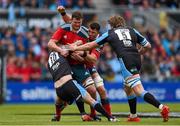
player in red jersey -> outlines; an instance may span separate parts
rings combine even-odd
[[[48,44],[48,47],[53,50],[60,53],[62,56],[67,57],[69,63],[71,67],[73,74],[73,78],[78,81],[78,83],[82,84],[94,99],[96,99],[96,89],[94,86],[94,82],[91,77],[89,71],[85,68],[84,63],[80,62],[83,60],[81,56],[78,55],[81,54],[83,55],[82,51],[80,52],[74,52],[69,55],[69,52],[67,51],[62,50],[57,44],[60,44],[65,45],[73,43],[78,40],[82,40],[83,44],[86,43],[86,42],[88,38],[88,33],[87,29],[83,26],[81,26],[82,22],[82,18],[83,18],[82,14],[78,11],[77,11],[72,14],[72,22],[69,24],[65,24],[63,25],[59,28],[56,31],[53,35]],[[82,116],[81,116],[83,121],[86,121],[93,120],[91,117],[86,114],[84,108],[83,110],[82,103],[80,102],[76,102]],[[58,99],[56,102],[56,114],[55,118],[58,120],[59,117],[58,112],[59,114],[58,103]],[[90,109],[94,112],[96,111],[92,108]]]
[[[104,87],[103,79],[100,76],[95,67],[95,64],[100,55],[100,49],[98,48],[92,50],[84,56],[85,63],[88,70],[89,70],[92,77],[94,81],[95,85],[96,88],[100,96],[101,100],[101,102],[103,106],[110,115],[111,113],[111,109],[110,105],[105,88]],[[89,34],[89,41],[92,41],[96,39],[99,35],[100,25],[97,23],[91,23],[89,26],[88,32]],[[62,16],[63,20],[67,23],[70,23],[71,21],[71,17],[65,13],[65,8],[63,6],[59,6],[57,9]],[[91,113],[91,117],[96,117],[92,111]]]

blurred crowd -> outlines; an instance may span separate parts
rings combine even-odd
[[[180,7],[180,3],[179,0],[111,0],[114,5],[125,5],[131,7],[131,8],[136,7],[140,9],[141,10],[152,10],[154,8],[163,8],[178,9]]]
[[[43,29],[39,27],[35,27],[24,31],[20,30],[19,27],[11,27],[7,28],[0,28],[0,46],[5,46],[7,49],[7,67],[6,71],[8,80],[21,81],[25,83],[31,81],[39,81],[50,80],[51,77],[46,67],[47,64],[48,52],[47,44],[50,38],[54,31],[54,29],[50,28]],[[179,81],[180,79],[180,28],[178,27],[169,28],[163,17],[162,20],[162,27],[160,27],[158,31],[152,26],[145,27],[146,23],[144,17],[137,16],[133,17],[131,11],[126,11],[123,16],[124,16],[126,20],[128,25],[134,25],[136,29],[140,31],[147,39],[152,45],[152,49],[143,56],[142,57],[142,66],[141,73],[143,81]],[[119,63],[113,51],[107,44],[101,51],[101,56],[97,63],[97,68],[102,77],[107,81],[118,82],[122,81],[121,70]],[[56,1],[40,0],[22,0],[13,2],[10,0],[0,0],[0,8],[6,8],[12,3],[13,3],[15,7],[23,6],[30,7],[38,7],[51,8],[51,4],[56,4],[57,0]],[[90,6],[86,3],[92,3],[92,0],[76,0],[77,4],[73,4],[75,0],[61,0],[62,4],[66,6],[66,8],[75,8],[80,7],[78,3],[83,3],[84,8],[94,8],[93,4],[89,4]],[[101,33],[107,32],[108,25],[106,21],[102,20],[101,25]],[[136,18],[139,24],[135,24],[136,22]],[[57,5],[55,5],[56,10]],[[148,1],[144,0],[142,1]]]
[[[12,28],[4,28],[0,30],[0,46],[6,46],[8,50],[7,54],[7,78],[10,80],[16,80],[20,81],[27,82],[31,80],[37,81],[38,80],[47,80],[51,78],[51,77],[46,67],[48,55],[47,43],[52,35],[53,31],[52,29],[41,29],[36,27],[24,33],[20,33],[16,32],[16,29]],[[175,80],[180,79],[180,28],[173,28],[173,33],[169,33],[166,29],[162,29],[158,32],[154,31],[153,27],[149,27],[146,29],[140,26],[136,28],[145,36],[146,36],[147,40],[151,42],[152,46],[152,50],[145,54],[145,56],[142,56],[142,68],[141,72],[143,81],[154,81]],[[118,60],[117,61],[116,56],[108,45],[101,50],[101,57],[97,64],[97,68],[100,73],[105,80],[110,81],[122,81],[121,70]]]
[[[57,5],[62,5],[66,7],[66,8],[81,9],[95,8],[94,4],[93,4],[92,0],[0,0],[0,8],[4,8],[5,9],[9,8],[9,6],[14,6],[16,8],[37,8],[41,9],[43,8],[45,9],[56,10]]]

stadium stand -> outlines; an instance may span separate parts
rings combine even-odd
[[[163,13],[158,12],[158,15],[160,15],[160,21],[157,19],[152,21],[147,17],[143,15],[135,15],[135,13],[146,9],[146,12],[150,12],[155,8],[159,9],[164,8],[168,10],[175,10],[175,11],[179,9],[179,3],[175,0],[173,1],[165,0],[165,2],[160,0],[156,1],[148,2],[148,0],[124,0],[118,1],[114,0],[108,1],[110,3],[116,8],[113,10],[109,11],[107,15],[102,17],[98,13],[104,11],[99,9],[105,7],[105,6],[99,8],[99,3],[105,5],[107,1],[104,4],[103,0],[94,1],[92,0],[62,0],[65,7],[71,11],[79,9],[88,10],[88,14],[84,16],[91,22],[95,20],[96,21],[102,22],[102,28],[101,29],[102,33],[106,31],[109,25],[102,19],[107,19],[105,17],[117,12],[117,8],[120,8],[117,13],[122,13],[129,25],[134,25],[151,43],[153,47],[151,51],[146,54],[143,58],[142,77],[143,81],[178,81],[180,78],[180,30],[178,21],[173,26],[167,23],[171,20],[170,16]],[[37,26],[29,28],[20,24],[12,27],[3,27],[2,22],[0,22],[0,46],[5,46],[8,48],[7,57],[7,80],[14,80],[23,82],[47,80],[52,79],[45,65],[46,64],[48,52],[47,47],[47,43],[50,37],[54,30],[52,26],[45,28],[39,27]],[[2,10],[0,14],[3,17],[8,17],[9,23],[13,22],[16,18],[19,19],[24,18],[28,11],[32,9],[38,10],[42,9],[47,10],[48,13],[51,14],[51,12],[56,15],[57,0],[50,1],[46,0],[19,0],[21,1],[16,0],[12,1],[8,0],[0,0],[0,9]],[[113,52],[109,47],[110,46],[105,46],[102,52],[101,58],[97,64],[97,68],[100,73],[105,80],[113,82],[122,81],[121,70]],[[90,11],[96,8],[92,13]],[[133,7],[136,11],[131,10]],[[43,17],[43,11],[41,17]],[[89,24],[86,21],[85,24]]]

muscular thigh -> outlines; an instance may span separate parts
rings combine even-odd
[[[68,104],[72,104],[74,100],[82,100],[82,95],[84,95],[75,84],[71,79],[70,81],[69,81],[61,87],[57,88],[56,89],[57,96],[61,98],[62,100],[67,102]]]

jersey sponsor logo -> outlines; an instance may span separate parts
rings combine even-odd
[[[133,72],[131,73],[136,72],[138,71],[137,68],[133,68],[129,70],[131,71],[129,72]]]
[[[87,72],[85,72],[85,75],[89,75],[89,73]]]
[[[56,68],[57,70],[60,64],[58,61],[57,63],[52,66],[53,72],[54,70],[55,72]]]

